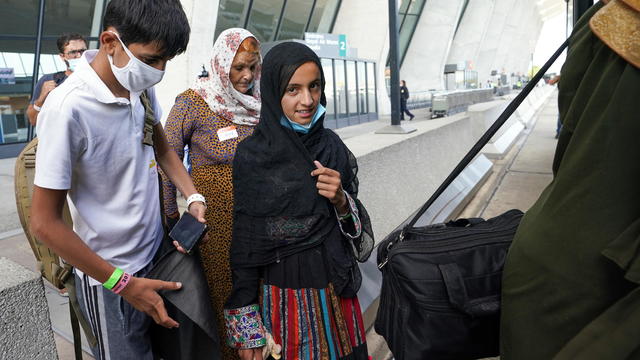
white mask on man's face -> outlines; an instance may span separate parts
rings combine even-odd
[[[74,58],[72,59],[67,59],[67,66],[70,71],[75,71],[81,60],[81,58]]]
[[[128,90],[134,92],[140,92],[149,88],[160,82],[164,74],[164,70],[159,70],[143,62],[133,55],[127,47],[122,41],[117,33],[110,31],[117,37],[129,59],[128,63],[124,67],[119,68],[114,65],[112,56],[108,55],[108,59],[113,73],[119,83]]]

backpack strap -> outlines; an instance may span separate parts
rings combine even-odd
[[[154,139],[157,135],[154,130],[154,124],[156,120],[155,115],[147,90],[146,90],[141,93],[140,98],[141,103],[145,111],[144,119],[143,140],[144,145],[153,146],[154,154],[157,161],[157,149],[156,144],[158,139]],[[164,207],[163,184],[162,177],[159,164],[157,165],[158,169],[159,195],[160,205],[162,224],[166,235],[169,231],[169,221],[165,214]]]
[[[31,206],[34,184],[36,157],[38,137],[26,145],[18,156],[15,167],[15,194],[18,213],[23,230],[36,259],[38,268],[42,277],[59,289],[67,288],[69,296],[70,316],[74,340],[75,358],[81,360],[82,355],[79,325],[84,329],[87,340],[92,347],[96,345],[97,341],[86,318],[81,311],[77,299],[75,289],[75,278],[73,274],[73,266],[64,262],[60,257],[47,246],[36,238],[30,231]],[[72,226],[72,221],[68,205],[65,200],[63,211],[63,220],[67,225]]]
[[[143,145],[154,146],[154,132],[155,114],[148,95],[147,90],[143,91],[139,97],[145,111],[144,118],[143,141]],[[154,149],[155,152],[155,146]]]
[[[62,289],[66,280],[72,273],[72,266],[63,262],[56,253],[35,237],[31,232],[29,226],[31,215],[31,206],[34,184],[36,155],[38,140],[37,138],[27,144],[16,160],[15,171],[15,184],[16,204],[20,221],[27,239],[36,259],[38,268],[42,276],[57,288]],[[72,222],[68,206],[65,201],[63,212],[63,218],[66,223],[71,226]]]

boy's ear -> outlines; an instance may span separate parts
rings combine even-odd
[[[107,31],[103,31],[100,35],[99,40],[100,38],[100,47],[104,49],[107,53],[109,55],[113,56],[116,48],[119,44],[119,42],[116,36],[116,35],[111,32]]]

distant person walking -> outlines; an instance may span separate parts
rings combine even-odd
[[[404,115],[405,113],[410,116],[410,121],[415,117],[407,108],[407,101],[409,98],[409,91],[404,80],[401,80],[401,85],[400,89],[401,95],[401,120],[404,120]]]
[[[82,35],[75,33],[69,33],[61,35],[57,40],[57,46],[59,50],[59,55],[66,65],[66,70],[42,76],[37,83],[31,98],[30,104],[27,109],[27,116],[32,126],[36,125],[39,112],[50,92],[59,85],[63,83],[72,73],[81,59],[82,54],[87,50],[87,44],[86,40]]]

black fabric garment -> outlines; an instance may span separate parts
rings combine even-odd
[[[262,108],[260,121],[253,134],[238,145],[233,165],[234,197],[235,201],[233,235],[230,253],[232,269],[264,266],[318,245],[324,242],[330,263],[331,280],[338,295],[355,294],[359,287],[360,274],[350,245],[345,242],[339,230],[334,208],[327,199],[319,195],[316,186],[317,179],[309,174],[316,168],[313,161],[318,160],[323,166],[340,171],[344,190],[356,200],[358,191],[357,168],[355,158],[336,134],[323,126],[324,115],[317,121],[307,134],[300,134],[281,125],[280,120],[283,116],[280,102],[290,78],[299,66],[308,62],[314,62],[320,70],[322,87],[321,105],[327,105],[324,93],[325,79],[319,59],[313,51],[303,44],[288,42],[277,45],[264,58],[261,82],[262,96]],[[361,204],[357,201],[364,234],[355,243],[357,253],[368,253],[374,244],[369,217]],[[361,262],[367,255],[358,257]]]
[[[407,87],[405,86],[400,86],[401,98],[401,99],[405,101],[408,99],[409,99],[409,91]]]
[[[202,270],[198,253],[194,251],[193,255],[186,255],[179,252],[165,239],[156,256],[153,267],[146,277],[166,281],[182,282],[181,290],[159,292],[163,299],[168,315],[180,324],[179,328],[173,329],[168,329],[156,324],[151,327],[151,337],[154,356],[168,360],[174,360],[221,359],[220,349],[215,320],[211,304],[209,299],[207,283]]]

